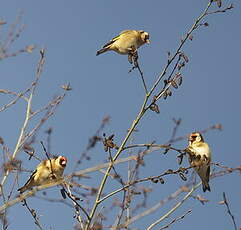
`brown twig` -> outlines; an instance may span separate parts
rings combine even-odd
[[[50,165],[51,173],[50,177],[54,179],[56,178],[55,174],[54,173],[51,160],[49,155],[44,145],[43,141],[40,141],[40,142],[42,146],[46,156],[47,156],[47,158],[49,161]]]
[[[23,206],[25,206],[32,216],[34,218],[35,222],[34,223],[38,226],[40,230],[44,230],[43,229],[39,221],[39,217],[37,215],[36,211],[28,206],[28,205],[25,199],[21,202],[23,202]]]
[[[77,220],[81,223],[83,223],[80,216],[79,209],[81,209],[86,216],[89,221],[89,217],[90,218],[87,212],[77,201],[77,200],[81,200],[79,198],[73,195],[70,189],[70,186],[66,183],[65,182],[65,187],[63,186],[62,188],[67,196],[73,201],[75,209],[76,215]],[[66,189],[67,187],[67,191]]]
[[[163,227],[162,227],[158,230],[162,230],[168,228],[174,223],[178,221],[183,219],[186,215],[192,212],[191,208],[190,210],[189,210],[181,216],[174,219],[169,223]]]
[[[227,201],[225,192],[223,192],[223,201],[227,208],[227,212],[230,216],[232,220],[234,227],[235,230],[238,230],[235,220],[234,216],[231,212],[231,210],[229,206],[228,201]]]

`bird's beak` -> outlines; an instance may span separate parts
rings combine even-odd
[[[148,39],[147,38],[146,43],[150,44],[150,40]]]

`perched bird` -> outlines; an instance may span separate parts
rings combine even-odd
[[[123,55],[128,54],[132,53],[130,52],[135,52],[139,47],[146,43],[150,44],[149,36],[150,35],[146,32],[142,30],[124,30],[117,36],[104,45],[103,48],[98,51],[97,51],[96,55],[98,55],[111,50]]]
[[[47,184],[55,181],[61,178],[62,176],[67,163],[67,158],[63,156],[60,156],[42,161],[37,167],[23,187],[22,187],[17,190],[21,193],[25,192],[27,190],[33,188],[31,187]]]
[[[189,161],[190,165],[194,167],[195,170],[200,177],[202,181],[203,191],[205,192],[206,190],[211,191],[210,189],[209,182],[210,171],[211,155],[211,151],[208,144],[205,142],[202,136],[199,132],[194,132],[190,134],[189,139],[188,138],[189,144],[187,148],[186,149],[187,154],[188,152],[189,157]]]

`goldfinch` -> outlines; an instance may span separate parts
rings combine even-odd
[[[195,170],[200,177],[202,181],[203,192],[207,191],[205,190],[211,191],[209,184],[210,169],[211,157],[211,151],[208,144],[205,142],[202,136],[199,132],[194,132],[190,134],[188,139],[189,143],[189,144],[186,150],[189,156],[189,162],[192,167],[194,167]]]
[[[117,36],[104,45],[103,48],[96,52],[97,57],[98,55],[111,50],[123,55],[130,54],[130,53],[135,51],[141,46],[146,43],[150,44],[149,36],[150,35],[146,32],[142,30],[124,30]]]
[[[37,167],[23,187],[22,187],[17,190],[21,193],[25,192],[27,190],[33,188],[31,187],[47,184],[55,181],[61,178],[62,176],[67,163],[67,158],[63,156],[60,156],[42,161]]]

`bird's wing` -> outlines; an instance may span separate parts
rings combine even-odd
[[[105,48],[112,44],[117,40],[118,40],[120,35],[117,36],[104,45],[103,48]]]
[[[119,35],[131,33],[133,33],[133,30],[125,30],[121,31]]]
[[[112,44],[119,39],[122,35],[126,35],[127,36],[131,34],[133,34],[134,31],[132,30],[125,30],[121,31],[119,35],[113,38],[107,43],[102,47],[105,48]]]
[[[31,183],[32,180],[35,176],[37,172],[37,170],[35,170],[31,175],[27,181],[24,185],[23,187],[27,186],[30,182]]]

